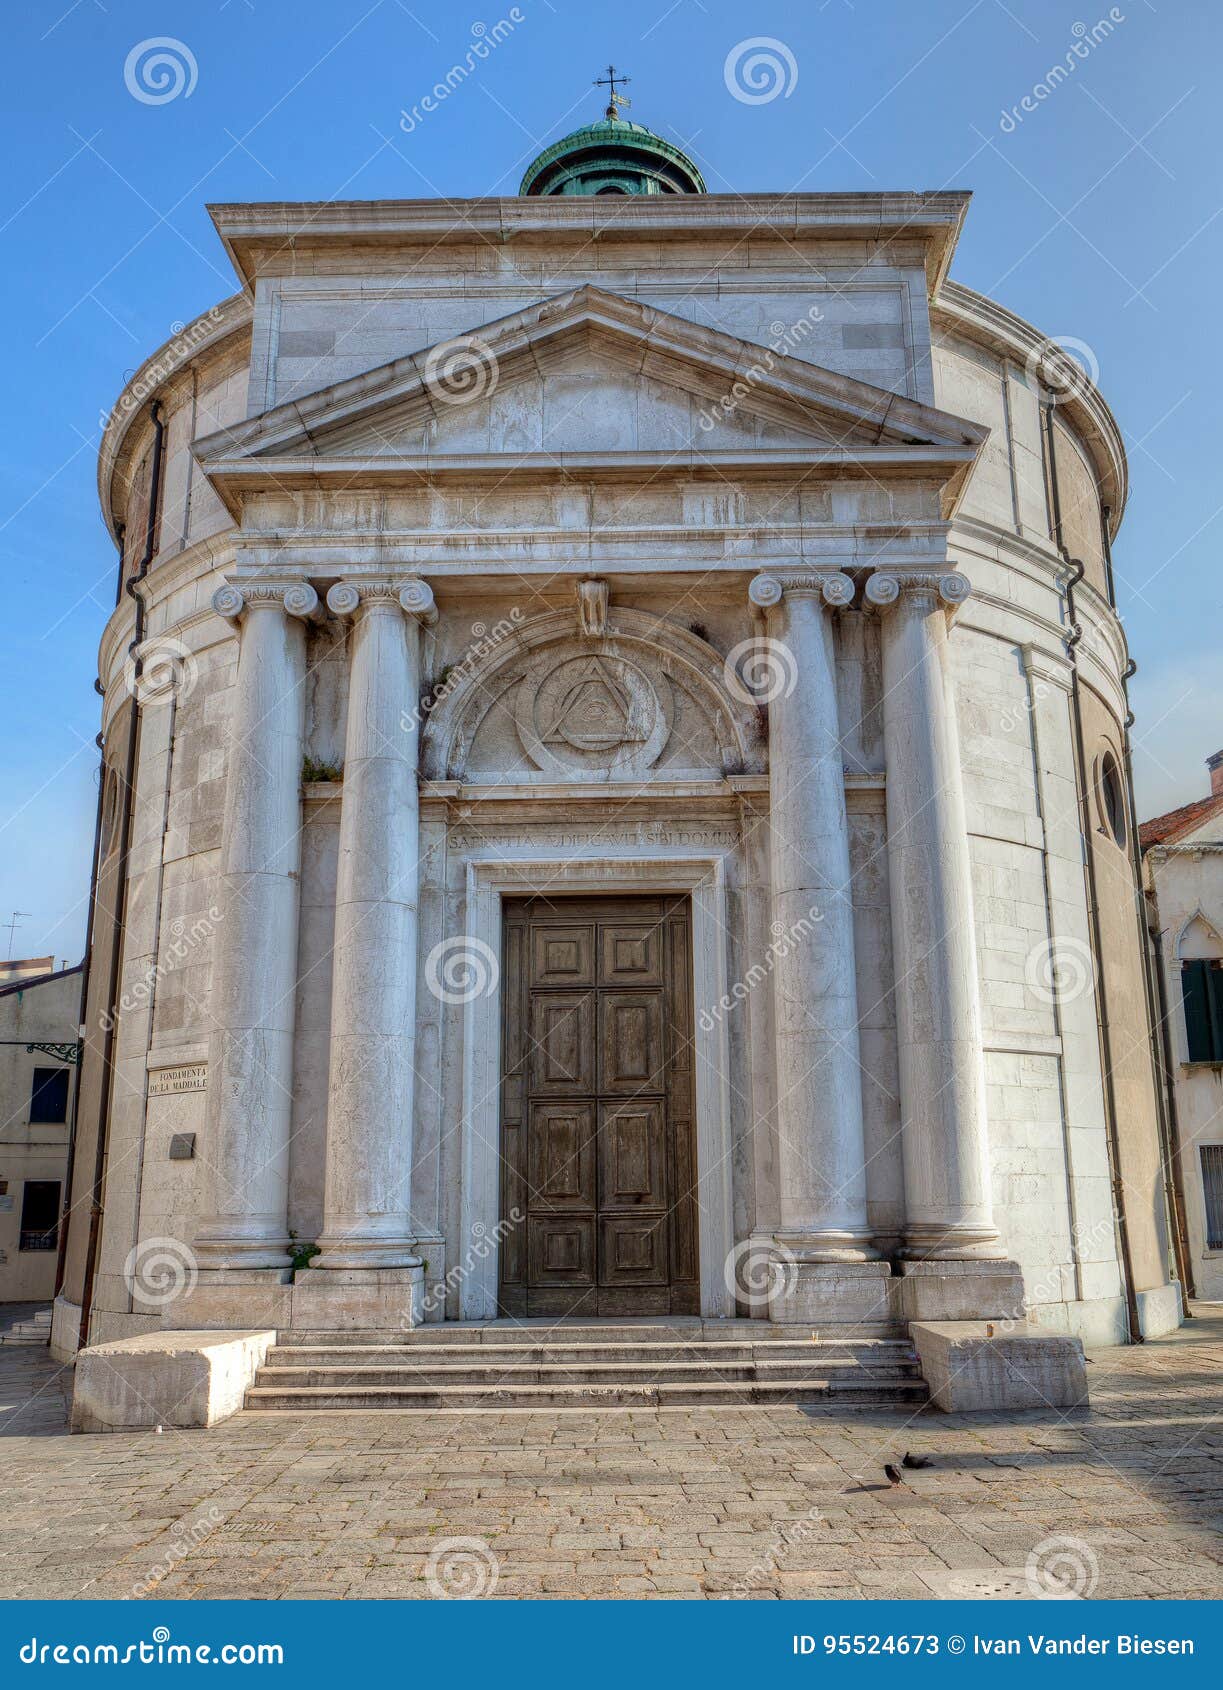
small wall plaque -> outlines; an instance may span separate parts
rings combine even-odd
[[[183,1065],[152,1071],[149,1077],[149,1096],[177,1095],[182,1093],[201,1092],[206,1089],[207,1063]]]
[[[196,1135],[192,1133],[179,1133],[171,1136],[169,1144],[169,1160],[189,1160],[194,1158]]]

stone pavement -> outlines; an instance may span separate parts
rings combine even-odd
[[[0,1597],[421,1597],[494,1592],[499,1597],[914,1597],[1024,1589],[1030,1556],[1034,1579],[1059,1577],[1097,1598],[1223,1597],[1223,1545],[1218,1535],[1223,1494],[1223,1308],[1213,1305],[1171,1338],[1092,1356],[1093,1409],[977,1418],[933,1413],[720,1409],[666,1412],[287,1415],[242,1414],[210,1431],[69,1437],[64,1428],[69,1373],[50,1362],[30,1309],[0,1308],[0,1428],[6,1507],[0,1519]],[[887,1486],[881,1464],[909,1449],[934,1457],[905,1490]]]

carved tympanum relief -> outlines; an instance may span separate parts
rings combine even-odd
[[[658,618],[631,611],[611,612],[604,633],[577,632],[570,617],[547,617],[522,630],[512,646],[476,672],[428,723],[424,763],[426,775],[479,782],[506,779],[552,782],[638,778],[652,771],[661,779],[710,778],[759,766],[752,711],[727,693],[721,656],[705,642]]]

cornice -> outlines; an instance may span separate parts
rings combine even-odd
[[[257,459],[215,456],[208,461],[204,471],[236,521],[247,494],[337,488],[341,490],[410,489],[448,483],[464,486],[542,484],[577,481],[599,484],[711,481],[723,485],[728,478],[795,483],[848,477],[924,480],[953,494],[976,455],[976,447],[914,447],[824,446],[814,440],[810,447],[677,451],[518,454],[511,458],[496,453],[406,454],[402,457],[305,457]]]
[[[1110,509],[1110,532],[1114,537],[1120,525],[1128,494],[1128,466],[1122,433],[1110,409],[1095,384],[1038,329],[997,302],[957,282],[945,280],[931,301],[932,316],[996,351],[1001,351],[1028,368],[1039,358],[1066,362],[1071,381],[1057,409],[1066,414],[1090,452],[1100,481],[1102,502]]]
[[[202,355],[213,351],[232,338],[250,331],[253,312],[250,298],[238,292],[202,313],[146,358],[122,388],[106,418],[99,450],[97,473],[98,494],[104,520],[113,539],[117,539],[112,502],[113,479],[132,427],[166,386],[183,375]]]
[[[260,273],[278,273],[310,266],[306,254],[369,249],[376,251],[459,244],[487,245],[500,251],[513,240],[596,241],[602,246],[623,242],[723,239],[734,244],[811,240],[888,242],[903,239],[925,245],[928,286],[934,292],[946,274],[971,196],[959,191],[918,192],[589,197],[517,197],[318,202],[218,203],[207,208],[238,276],[248,288]]]

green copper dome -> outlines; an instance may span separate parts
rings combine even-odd
[[[682,150],[643,126],[615,115],[577,130],[541,153],[526,170],[519,191],[523,196],[578,195],[640,195],[705,193],[706,187],[698,169]]]

